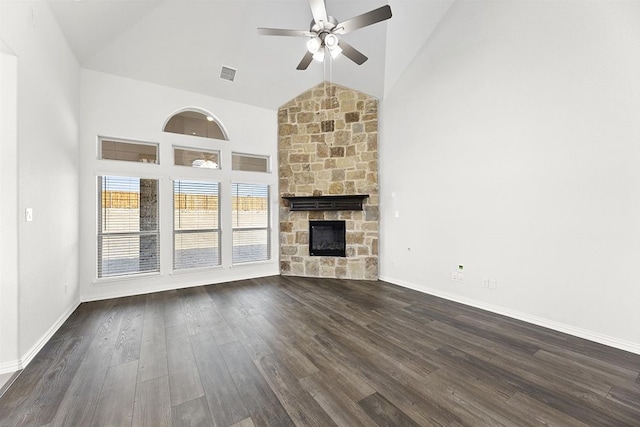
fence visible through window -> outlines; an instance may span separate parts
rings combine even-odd
[[[269,186],[262,184],[252,184],[232,183],[232,213],[233,241],[232,260],[233,264],[257,261],[262,261],[270,259],[269,201]]]
[[[158,216],[158,180],[133,177],[98,176],[99,223],[98,232],[98,277],[122,276],[142,273],[159,272],[159,239]]]
[[[219,212],[219,187],[217,182],[204,182],[198,181],[176,180],[174,184],[174,269],[184,269],[210,267],[220,265]]]

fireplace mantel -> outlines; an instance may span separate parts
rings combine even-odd
[[[340,195],[318,196],[283,196],[282,198],[289,201],[289,206],[291,211],[336,211],[363,210],[362,202],[370,195],[366,194],[362,195]]]

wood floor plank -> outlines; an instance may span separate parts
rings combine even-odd
[[[108,309],[100,314],[99,325],[78,369],[74,374],[71,382],[64,394],[51,425],[63,427],[69,426],[90,425],[114,351],[121,325],[123,315],[126,308],[121,300],[107,305]]]
[[[33,397],[39,384],[44,377],[46,372],[51,368],[51,364],[56,362],[60,354],[64,352],[68,346],[68,341],[62,338],[58,338],[49,341],[29,366],[29,369],[21,372],[19,377],[20,381],[16,382],[5,392],[0,400],[0,412],[3,416],[0,420],[5,420],[7,424],[10,415],[17,415],[26,400]]]
[[[443,323],[470,334],[482,336],[494,342],[503,344],[512,348],[518,349],[527,354],[533,354],[540,349],[537,345],[529,343],[521,337],[507,334],[503,334],[497,331],[488,330],[481,328],[470,322],[461,321],[457,317],[453,318],[448,315],[445,310],[425,309],[412,305],[402,310],[418,314],[423,313]]]
[[[451,348],[442,347],[438,351],[456,359],[458,363],[465,365],[471,365],[478,375],[488,377],[498,378],[511,384],[516,387],[524,394],[572,417],[586,423],[594,423],[599,426],[632,425],[638,420],[637,414],[621,405],[617,405],[597,395],[588,395],[587,400],[581,390],[573,392],[571,388],[564,387],[560,390],[555,383],[541,384],[534,375],[528,380],[508,369],[509,365],[484,361]]]
[[[171,425],[171,410],[169,384],[168,376],[162,376],[143,382],[137,383],[134,406],[133,427],[163,427]]]
[[[252,361],[240,342],[231,342],[220,347],[222,355],[246,407],[251,415],[251,419],[256,426],[293,426],[294,424],[279,400]]]
[[[364,409],[368,416],[374,420],[379,426],[394,426],[411,427],[411,426],[420,427],[417,423],[389,401],[382,395],[378,393],[374,393],[358,402],[359,405]]]
[[[318,368],[301,352],[288,340],[286,336],[280,334],[277,329],[261,316],[252,316],[247,320],[254,328],[274,352],[280,357],[282,361],[295,376],[297,378],[302,378],[308,375],[318,372]]]
[[[368,383],[367,378],[359,369],[359,367],[355,361],[342,358],[334,352],[319,344],[314,335],[311,340],[294,343],[319,369],[323,378],[330,378],[334,386],[332,389],[337,389],[346,395],[355,402],[374,393],[375,389]]]
[[[514,408],[521,416],[545,426],[550,426],[554,425],[568,427],[586,427],[588,425],[542,403],[519,392],[507,401],[507,405]]]
[[[556,376],[560,376],[565,380],[581,386],[590,390],[595,393],[606,396],[611,388],[616,384],[620,383],[620,378],[584,365],[579,362],[555,355],[544,350],[540,350],[534,354],[535,362],[540,363],[541,369]]]
[[[147,296],[144,295],[127,298],[127,307],[123,314],[122,322],[111,361],[111,365],[118,365],[139,359],[146,301]]]
[[[373,421],[353,399],[342,391],[342,387],[335,382],[336,377],[331,376],[328,380],[322,371],[318,373],[301,379],[300,378],[299,382],[306,392],[310,394],[333,421],[337,426],[352,427],[356,427],[360,426],[365,427],[372,425]],[[371,394],[376,393],[373,390]]]
[[[176,406],[182,403],[204,396],[200,375],[194,358],[188,334],[184,324],[178,324],[165,329],[166,333],[167,361],[170,390],[171,406]]]
[[[166,292],[165,298],[162,306],[164,322],[166,328],[178,325],[184,325],[185,321],[183,314],[180,300],[180,296],[177,290]]]
[[[535,426],[546,425],[542,420],[524,413],[518,409],[514,408],[513,402],[518,402],[512,396],[505,402],[491,385],[477,381],[471,381],[461,378],[458,372],[447,367],[443,368],[432,374],[423,382],[419,384],[411,384],[422,396],[427,396],[441,406],[449,408],[463,425],[520,426]],[[546,408],[549,414],[556,412],[551,408]],[[507,405],[508,400],[512,400],[512,405]],[[560,420],[560,416],[551,419]],[[576,421],[567,416],[567,420]],[[552,425],[563,425],[563,423],[558,424],[552,423]],[[570,421],[567,425],[574,425]]]
[[[138,369],[138,382],[143,382],[155,378],[168,375],[165,329],[163,316],[154,314],[153,316],[145,316],[142,329],[141,348]]]
[[[215,425],[211,417],[211,413],[208,406],[207,401],[204,397],[202,397],[183,403],[172,408],[171,413],[171,427],[210,426]]]
[[[260,371],[295,424],[307,426],[327,427],[336,425],[323,409],[316,402],[299,384],[296,377],[278,359],[275,354],[262,357],[259,367]]]
[[[241,398],[214,339],[211,333],[208,332],[190,337],[195,358],[210,412],[212,425],[221,426],[228,426],[243,420],[250,415]]]
[[[632,385],[628,384],[618,386],[613,386],[607,395],[607,398],[623,404],[637,411],[640,411],[640,387],[635,384]]]
[[[176,292],[174,291],[166,291],[164,292],[160,292],[148,294],[145,303],[145,320],[154,317],[164,317],[164,308],[166,303],[169,298],[170,293]]]
[[[252,418],[247,418],[243,420],[230,426],[231,427],[255,427],[255,425],[251,419]]]
[[[41,367],[48,367],[40,379],[28,393],[27,387],[30,383],[31,378],[25,378],[26,382],[22,387],[11,387],[10,392],[0,400],[0,414],[13,412],[16,416],[11,422],[15,426],[40,425],[49,424],[55,415],[66,390],[79,366],[87,350],[90,339],[80,336],[66,338],[45,347],[42,351],[47,353],[47,357],[42,359],[48,363],[41,363]],[[15,401],[15,394],[23,398]],[[34,372],[41,371],[37,368]]]
[[[132,425],[138,365],[138,361],[136,360],[127,363],[111,366],[107,372],[100,396],[92,419],[91,425],[96,427],[101,426],[128,426]]]
[[[183,318],[189,335],[195,335],[209,331],[209,326],[201,311],[199,299],[203,298],[199,294],[194,293],[193,289],[184,289],[179,291],[180,299],[180,306]],[[211,300],[207,295],[207,298],[210,302]]]
[[[428,401],[414,391],[395,379],[368,359],[366,355],[359,354],[357,350],[351,349],[347,342],[342,342],[341,337],[327,336],[315,336],[316,340],[327,349],[336,353],[340,359],[349,359],[366,378],[368,383],[379,392],[384,391],[386,398],[419,423],[428,426],[436,426],[447,425],[457,420],[448,408],[440,407]]]

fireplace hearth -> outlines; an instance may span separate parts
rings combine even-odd
[[[346,221],[309,221],[309,252],[310,256],[323,256],[346,257]]]

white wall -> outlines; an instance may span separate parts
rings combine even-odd
[[[278,274],[278,238],[277,215],[278,211],[277,184],[277,119],[275,111],[259,108],[153,84],[83,69],[81,76],[81,168],[82,180],[80,197],[82,201],[80,222],[82,239],[80,249],[82,300],[90,300],[255,277]],[[101,174],[121,174],[160,179],[160,195],[161,271],[159,275],[124,279],[97,279],[96,247],[97,243],[97,211],[96,176]],[[221,183],[221,213],[223,266],[194,272],[172,272],[172,205],[172,178],[190,178],[215,180]],[[271,243],[272,261],[233,266],[230,262],[231,234],[228,227],[231,223],[231,204],[230,191],[232,182],[263,182],[272,186],[272,239]],[[220,141],[161,132],[165,121],[177,111],[187,107],[197,107],[211,112],[225,126],[230,141]],[[160,144],[160,165],[102,160],[97,160],[97,136],[129,139]],[[208,170],[173,166],[173,145],[187,146],[221,150],[221,170]],[[274,171],[270,174],[230,171],[231,150],[238,152],[271,156]]]
[[[381,106],[381,274],[385,280],[482,307],[640,353],[640,289],[637,269],[640,251],[640,2],[615,2],[457,1]],[[459,264],[464,264],[464,284],[450,281]],[[482,277],[498,280],[496,291],[482,287]]]
[[[17,178],[17,59],[14,55],[0,51],[0,201],[0,269],[0,373],[14,371],[19,369],[18,304],[18,257],[17,208],[18,204],[16,176]],[[5,50],[1,45],[0,49]]]
[[[12,365],[19,368],[28,362],[77,305],[79,300],[78,281],[78,138],[77,134],[79,94],[79,67],[52,15],[46,2],[33,2],[2,2],[0,36],[6,49],[14,53],[17,60],[17,150],[2,152],[12,158],[2,160],[18,166],[13,172],[2,170],[3,188],[15,185],[17,200],[10,196],[3,200],[3,228],[6,213],[9,221],[17,225],[16,245],[6,249],[3,242],[2,253],[12,252],[9,261],[17,263],[17,271],[10,274],[10,279],[18,278],[17,325],[4,326],[18,332],[18,359]],[[34,212],[34,222],[25,223],[23,212],[29,206]],[[3,292],[6,277],[3,270]]]

